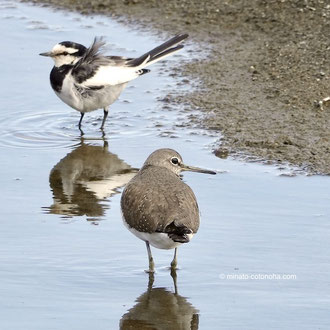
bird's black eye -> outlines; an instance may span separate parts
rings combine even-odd
[[[172,157],[171,159],[171,163],[175,165],[178,165],[179,163],[179,161],[177,157]]]
[[[62,55],[66,56],[66,55],[70,54],[67,52],[63,52]]]

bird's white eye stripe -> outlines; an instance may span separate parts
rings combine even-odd
[[[56,44],[52,50],[53,53],[57,55],[69,55],[77,53],[79,50],[76,48],[71,47],[67,47],[63,45],[59,44]]]

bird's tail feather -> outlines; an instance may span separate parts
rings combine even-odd
[[[148,60],[148,61],[144,67],[146,67],[158,61],[163,59],[172,54],[178,51],[184,47],[183,45],[181,45],[174,47],[170,48]]]
[[[184,41],[188,36],[188,34],[181,34],[174,37],[162,44],[148,52],[139,57],[134,59],[129,62],[129,66],[136,67],[140,66],[141,67],[145,67],[160,60],[177,51],[183,48],[185,46],[181,45],[177,45],[180,43]]]

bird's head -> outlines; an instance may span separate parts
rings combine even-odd
[[[51,57],[54,61],[56,67],[59,67],[63,65],[73,65],[78,62],[80,58],[84,55],[87,49],[86,47],[80,44],[68,41],[64,41],[55,45],[51,51],[49,52],[40,53],[39,55],[43,56],[47,56]]]
[[[166,168],[172,172],[178,175],[183,171],[190,171],[209,174],[216,174],[216,172],[209,170],[187,165],[184,164],[181,155],[173,149],[158,149],[151,154],[144,163],[143,167],[150,166],[157,166]]]

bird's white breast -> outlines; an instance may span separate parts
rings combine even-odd
[[[55,91],[58,97],[64,102],[76,110],[80,112],[87,112],[103,108],[106,108],[114,102],[119,96],[123,90],[126,86],[126,83],[121,84],[112,86],[109,85],[105,86],[99,90],[91,90],[89,94],[84,96],[81,93],[77,88],[79,88],[79,84],[77,84],[71,74],[67,74],[63,81],[62,89],[59,93]],[[80,86],[83,88],[88,88],[81,84]]]
[[[72,76],[70,71],[65,77],[63,81],[62,87],[60,92],[55,92],[56,94],[62,101],[78,111],[83,111],[84,104],[77,93],[76,89],[74,85],[74,80]]]

